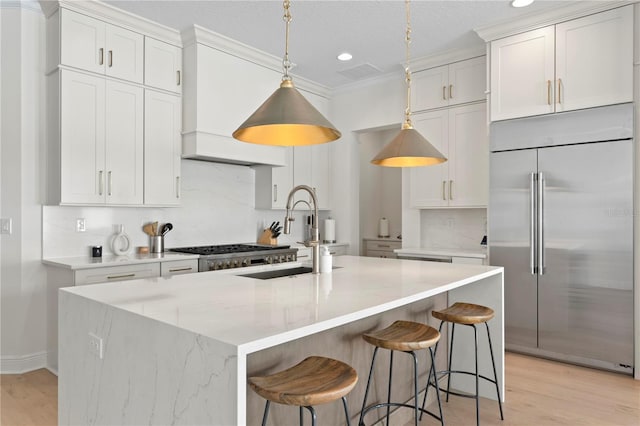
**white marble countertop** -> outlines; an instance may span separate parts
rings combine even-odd
[[[394,252],[401,256],[424,257],[432,256],[459,257],[480,258],[485,259],[487,256],[487,252],[486,248],[470,249],[444,248],[407,248],[395,249]]]
[[[64,288],[60,290],[74,294],[193,332],[237,347],[239,352],[247,354],[348,323],[445,292],[486,277],[501,273],[503,268],[477,265],[457,265],[352,256],[334,257],[334,271],[329,274],[308,274],[265,280],[218,274],[211,272],[112,283],[108,286],[94,285]]]
[[[58,267],[74,270],[130,265],[146,263],[154,263],[181,260],[198,259],[199,255],[170,252],[163,253],[133,254],[120,256],[112,255],[104,255],[99,258],[94,258],[89,256],[69,257],[42,259],[42,264]]]

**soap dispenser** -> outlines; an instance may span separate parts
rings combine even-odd
[[[320,273],[330,273],[332,270],[332,256],[327,246],[321,246],[320,253]]]

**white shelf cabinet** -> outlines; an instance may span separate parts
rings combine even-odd
[[[182,48],[149,37],[145,37],[144,56],[145,65],[144,74],[144,82],[146,86],[152,87],[178,93],[182,92]]]
[[[486,117],[486,103],[480,103],[457,107],[416,115],[413,120],[414,127],[449,159],[443,164],[408,169],[410,190],[410,206],[416,208],[463,207],[486,207],[488,198],[488,180],[489,152]]]
[[[51,158],[61,162],[53,167],[60,170],[58,195],[60,204],[101,204],[132,205],[143,204],[143,88],[113,81],[106,81],[101,77],[65,70],[60,72],[59,106],[54,106],[54,112],[60,110],[60,131],[59,140],[51,142],[58,146],[61,158]],[[56,181],[50,181],[48,185],[56,187]]]
[[[594,107],[632,101],[633,75],[633,20],[632,5],[619,8],[504,38],[491,42],[491,121],[500,120]]]
[[[143,54],[144,39],[143,35],[67,9],[61,9],[60,36],[60,64],[133,82],[143,83]]]
[[[146,89],[145,96],[144,179],[144,204],[152,205],[176,206],[180,204],[181,190],[181,100],[180,96],[168,94]]]
[[[412,78],[412,111],[421,111],[484,100],[485,96],[486,63],[485,56],[481,56],[413,73]]]

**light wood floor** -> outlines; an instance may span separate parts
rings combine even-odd
[[[626,376],[539,359],[511,353],[506,354],[506,385],[505,422],[500,422],[497,402],[481,399],[481,422],[482,426],[501,425],[522,425],[526,426],[557,425],[640,425],[640,382]],[[0,424],[4,426],[25,425],[55,425],[57,421],[57,378],[45,369],[20,375],[0,375]],[[471,425],[475,423],[475,406],[473,400],[452,397],[449,403],[444,403],[446,425]],[[436,425],[436,421],[430,418],[424,418],[420,425]]]

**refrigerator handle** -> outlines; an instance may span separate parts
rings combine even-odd
[[[536,250],[536,194],[535,187],[536,173],[532,172],[530,175],[530,231],[529,239],[530,237],[530,273],[535,276],[536,270],[535,262]]]
[[[538,262],[538,274],[543,275],[545,271],[544,246],[544,186],[545,181],[543,172],[538,172],[538,200],[537,219],[538,225],[537,234],[538,232],[537,240]]]

